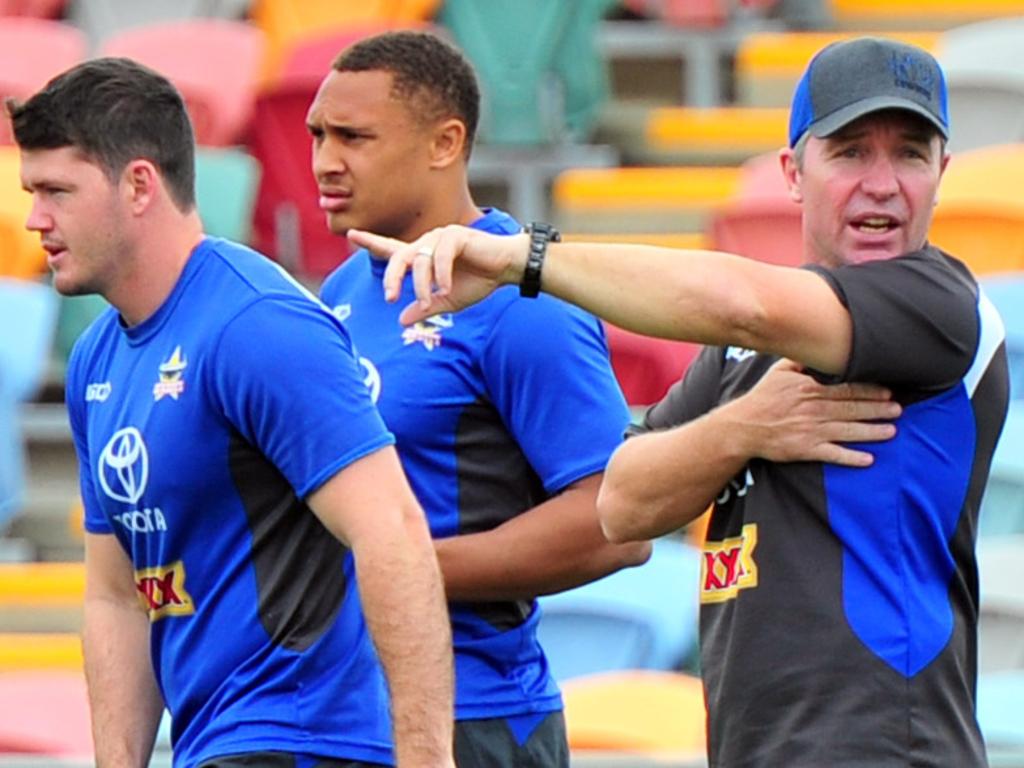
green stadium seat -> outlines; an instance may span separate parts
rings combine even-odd
[[[217,148],[199,147],[196,154],[196,187],[197,205],[207,234],[227,238],[247,244],[250,239],[255,202],[261,171],[259,161],[240,148]]]

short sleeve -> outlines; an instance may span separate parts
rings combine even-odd
[[[86,378],[83,368],[82,343],[76,343],[69,358],[65,382],[65,400],[69,418],[74,446],[79,466],[79,487],[84,510],[84,528],[87,532],[95,534],[109,534],[114,532],[109,521],[98,504],[91,468],[92,462],[88,446],[85,408],[86,394],[83,384]]]
[[[495,406],[549,493],[553,493],[586,476],[603,471],[613,451],[621,442],[630,416],[610,363],[604,332],[596,318],[557,299],[543,295],[535,299],[512,298],[496,321],[481,357],[482,375]]]
[[[950,261],[932,249],[897,258],[841,267],[833,270],[809,266],[827,281],[850,313],[853,324],[853,347],[844,380],[874,382],[898,387],[937,391],[948,388],[961,379],[973,361],[980,333],[976,285]]]
[[[237,431],[279,469],[301,498],[307,496],[348,464],[394,442],[370,398],[348,336],[339,322],[320,304],[306,299],[271,295],[250,304],[225,326],[216,348],[215,368],[209,382],[211,396]]]

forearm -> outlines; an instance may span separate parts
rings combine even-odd
[[[488,531],[436,540],[435,545],[448,599],[454,601],[526,600],[576,587],[625,567],[642,564],[649,556],[651,547],[645,542],[612,544],[603,536],[596,511],[596,501],[601,475],[597,474],[580,481],[558,495]]]
[[[730,480],[744,467],[751,457],[750,449],[744,439],[744,426],[732,423],[727,408],[720,408],[682,426],[629,439],[615,452],[606,470],[598,501],[598,514],[605,534],[611,541],[629,541],[655,538],[684,526],[702,514]]]
[[[445,766],[452,745],[453,709],[453,680],[450,626],[439,572],[426,526],[418,512],[405,515],[402,525],[398,525],[361,540],[355,550],[358,580],[365,616],[386,675],[391,697],[398,766]]]
[[[98,768],[140,768],[149,764],[155,737],[164,706],[153,672],[149,647],[149,619],[138,607],[125,605],[101,598],[91,598],[85,602],[83,633],[84,666],[88,687],[96,761]]]

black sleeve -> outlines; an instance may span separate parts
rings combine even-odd
[[[826,280],[849,311],[853,322],[853,339],[850,360],[841,380],[871,382],[907,389],[937,391],[948,388],[960,380],[973,361],[980,329],[977,304],[977,286],[964,267],[934,249],[929,248],[905,256],[830,269],[808,266]]]
[[[681,380],[673,385],[662,399],[647,410],[640,424],[631,426],[627,432],[627,436],[675,427],[699,417],[717,406],[720,379],[725,351],[719,347],[704,347],[688,368]]]

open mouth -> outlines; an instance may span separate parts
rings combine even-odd
[[[851,226],[858,231],[865,234],[885,234],[897,228],[900,223],[893,218],[886,216],[871,216],[858,219],[851,222]]]

